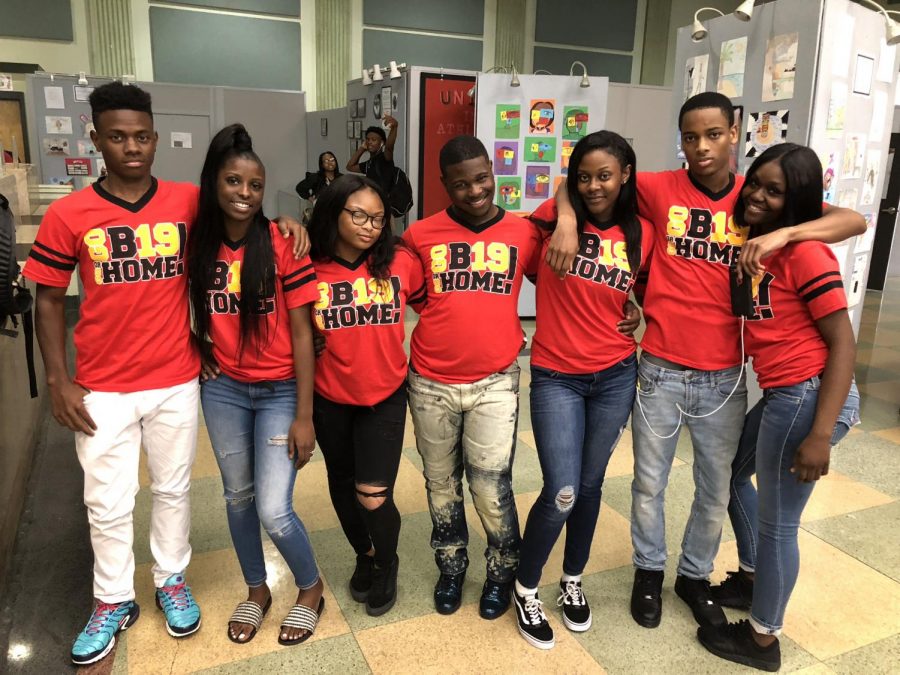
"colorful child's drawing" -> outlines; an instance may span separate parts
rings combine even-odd
[[[518,139],[520,135],[521,107],[517,104],[497,104],[496,109],[496,138],[501,139]]]
[[[518,174],[518,142],[506,141],[496,141],[494,148],[493,167],[495,175],[514,175]]]
[[[555,161],[556,157],[556,137],[526,137],[524,144],[524,158],[526,162],[543,162],[550,163]]]
[[[549,197],[550,179],[550,170],[548,166],[528,166],[526,169],[526,183],[525,194],[526,198],[535,199],[545,199]]]
[[[532,100],[530,109],[529,124],[529,132],[533,134],[541,134],[550,135],[554,134],[555,100]]]
[[[554,196],[559,191],[560,187],[564,185],[566,180],[566,176],[559,176],[554,179],[553,192]]]
[[[497,181],[497,204],[505,210],[517,210],[521,208],[521,199],[522,195],[521,188],[521,179],[519,176],[510,178],[499,178]]]
[[[564,106],[562,138],[568,140],[578,140],[587,134],[589,117],[587,106]]]
[[[576,143],[573,141],[567,141],[563,140],[560,153],[561,165],[561,175],[568,175],[569,161]]]

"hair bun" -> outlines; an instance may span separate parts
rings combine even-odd
[[[253,150],[251,138],[245,127],[241,124],[234,124],[233,127],[232,140],[235,150],[242,152],[249,152]]]

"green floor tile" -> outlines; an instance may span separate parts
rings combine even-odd
[[[875,431],[900,426],[900,412],[897,404],[872,396],[863,396],[861,400],[860,408],[861,428],[866,431]]]
[[[897,546],[900,541],[900,501],[885,505],[846,514],[804,525],[805,529],[864,563],[895,580],[900,582],[900,557]]]
[[[900,635],[895,635],[891,637],[831,659],[824,663],[839,675],[896,675],[900,670]]]
[[[885,439],[880,438],[870,433],[849,435],[833,450],[830,465],[833,469],[895,498],[900,499],[900,485],[897,478],[900,474],[900,446]]]
[[[252,658],[200,671],[210,675],[245,675],[249,673],[307,673],[343,675],[367,674],[371,672],[353,635],[344,635],[325,640],[317,641],[277,651]]]

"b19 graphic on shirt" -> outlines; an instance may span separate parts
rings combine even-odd
[[[625,241],[614,241],[604,238],[594,233],[586,232],[581,235],[580,249],[568,274],[583,279],[608,286],[628,294],[632,285],[633,277],[627,257]]]
[[[457,291],[481,291],[493,294],[508,295],[512,293],[518,255],[518,248],[501,242],[489,242],[479,241],[471,244],[466,242],[453,242],[433,246],[429,253],[433,287],[434,292],[439,294]]]
[[[315,322],[320,330],[329,330],[370,325],[390,325],[398,323],[401,317],[401,305],[400,301],[401,281],[397,275],[385,280],[363,277],[359,277],[353,281],[325,282],[318,282],[319,300],[314,304]]]
[[[93,228],[84,235],[83,240],[95,269],[95,284],[100,285],[138,282],[174,278],[184,274],[184,246],[186,239],[186,226],[184,222],[162,222],[152,225],[145,223],[134,228],[128,225],[117,225],[104,228]]]
[[[210,314],[227,314],[236,315],[240,314],[241,271],[242,260],[235,260],[230,262],[223,260],[216,260],[210,287],[207,293],[207,309]],[[273,291],[269,296],[260,299],[260,304],[255,313],[260,314],[268,314],[275,311],[275,296]]]
[[[746,238],[748,228],[735,225],[732,217],[727,215],[725,211],[719,211],[714,214],[707,209],[674,205],[669,208],[667,227],[667,255],[689,259],[694,259],[729,266],[735,261]]]
[[[753,300],[754,316],[749,320],[765,320],[774,318],[774,313],[771,305],[770,286],[775,277],[769,272],[764,273],[753,278],[752,295]]]

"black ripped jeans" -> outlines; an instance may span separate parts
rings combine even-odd
[[[357,554],[366,554],[374,545],[376,562],[381,568],[390,565],[396,554],[401,522],[399,513],[393,499],[393,491],[398,471],[405,428],[407,400],[405,383],[385,400],[371,406],[358,406],[333,402],[316,393],[314,399],[313,419],[318,443],[322,450],[327,469],[329,489],[333,505],[347,539]],[[383,503],[375,509],[368,509],[359,501],[366,495],[358,493],[357,486],[370,486],[366,491],[371,497],[384,497]]]

